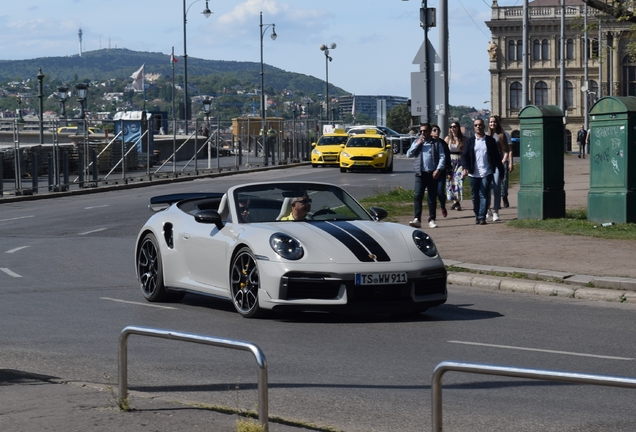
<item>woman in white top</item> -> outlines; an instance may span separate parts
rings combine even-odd
[[[509,156],[509,144],[507,136],[503,130],[500,117],[497,115],[492,115],[489,119],[487,136],[488,135],[494,138],[498,145],[499,152],[502,159],[502,163],[506,166]],[[494,200],[491,207],[490,203],[488,203],[488,210],[487,217],[492,216],[493,222],[501,220],[498,213],[501,207],[502,189],[502,183],[499,179],[498,169],[494,174],[492,189]]]

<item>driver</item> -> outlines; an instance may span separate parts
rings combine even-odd
[[[311,209],[311,204],[312,200],[308,196],[306,191],[303,191],[303,196],[296,197],[292,200],[291,205],[292,210],[289,215],[281,218],[280,220],[284,221],[289,220],[305,220],[307,215]]]

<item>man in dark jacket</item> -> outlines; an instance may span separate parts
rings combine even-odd
[[[491,137],[485,134],[485,124],[483,120],[478,118],[474,122],[474,129],[475,135],[467,140],[462,153],[461,160],[464,176],[468,175],[470,185],[473,208],[476,218],[476,224],[486,225],[486,214],[488,206],[495,169],[499,169],[500,177],[503,176],[504,169],[497,145],[496,141]]]

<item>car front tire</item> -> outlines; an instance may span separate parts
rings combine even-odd
[[[249,248],[243,247],[236,255],[232,261],[230,269],[230,289],[233,303],[236,310],[239,314],[246,318],[255,318],[262,315],[263,312],[259,305],[258,297],[258,293],[260,286],[260,280],[258,268],[255,258]]]
[[[165,287],[163,278],[161,253],[157,239],[152,233],[148,233],[144,237],[138,250],[137,255],[137,273],[143,297],[149,302],[158,302],[179,301],[184,295],[184,293],[174,292],[168,292]]]

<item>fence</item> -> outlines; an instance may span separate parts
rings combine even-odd
[[[282,122],[282,130],[276,132],[276,136],[264,136],[244,133],[232,134],[231,122],[217,120],[210,122],[199,120],[192,122],[194,127],[188,135],[177,133],[182,126],[177,122],[169,122],[167,130],[151,121],[142,124],[140,135],[132,141],[123,138],[124,120],[94,122],[77,118],[71,126],[65,121],[27,121],[23,123],[13,120],[0,121],[0,195],[31,195],[47,190],[51,192],[65,191],[73,187],[80,188],[97,187],[114,183],[173,177],[226,170],[237,170],[266,165],[280,165],[310,160],[311,144],[319,134],[320,125],[317,121],[295,120]]]
[[[152,337],[177,340],[234,349],[251,352],[255,357],[258,367],[258,418],[266,432],[268,429],[268,387],[267,366],[264,354],[259,347],[252,343],[236,340],[227,339],[195,334],[152,328],[131,326],[127,326],[122,330],[119,340],[118,362],[119,378],[119,401],[121,405],[126,401],[128,394],[127,353],[127,344],[129,336],[133,334]]]
[[[432,431],[437,432],[442,432],[442,386],[441,381],[444,374],[448,371],[455,371],[471,373],[543,380],[566,382],[629,388],[636,388],[636,379],[632,378],[568,372],[544,370],[474,363],[444,361],[437,365],[433,374],[431,387],[432,395]]]

